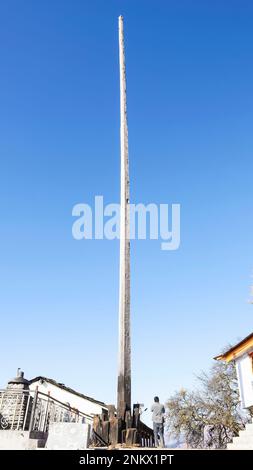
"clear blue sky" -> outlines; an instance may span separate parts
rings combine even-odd
[[[2,387],[20,366],[28,378],[38,375],[46,375],[106,402],[115,402],[116,388],[119,242],[115,241],[75,241],[72,237],[72,206],[79,202],[93,203],[95,195],[104,195],[106,202],[119,202],[119,94],[117,16],[124,14],[127,62],[131,198],[132,202],[181,203],[181,248],[174,252],[161,251],[159,241],[133,241],[132,246],[132,305],[133,399],[149,405],[155,393],[164,401],[178,388],[194,386],[194,374],[210,366],[212,359],[227,344],[252,332],[253,308],[248,302],[253,262],[252,250],[253,92],[253,6],[251,1],[74,0],[33,1],[7,0],[0,5],[0,115],[1,261],[0,281],[1,337],[0,346]]]

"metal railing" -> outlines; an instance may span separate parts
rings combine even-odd
[[[37,390],[33,391],[25,390],[6,389],[4,390],[0,390],[0,430],[26,430],[33,431],[48,432],[48,430],[50,423],[63,422],[76,422],[83,423],[92,421],[92,416],[84,413],[50,396],[50,394],[45,394]]]
[[[29,391],[9,389],[0,391],[0,429],[27,430],[29,427],[29,423],[31,414],[33,397]]]

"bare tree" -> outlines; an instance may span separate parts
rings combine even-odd
[[[175,438],[183,438],[187,446],[193,448],[225,448],[227,443],[231,441],[233,437],[238,435],[240,429],[244,429],[246,423],[250,418],[249,413],[241,411],[239,400],[239,396],[235,365],[233,362],[229,363],[218,362],[214,364],[209,373],[202,372],[197,378],[199,385],[198,391],[193,391],[181,390],[175,393],[167,402],[167,418],[166,423],[169,434]]]

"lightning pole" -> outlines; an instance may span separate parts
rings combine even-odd
[[[125,57],[124,42],[123,17],[119,15],[119,56],[120,78],[120,143],[121,165],[121,186],[120,209],[120,270],[119,293],[119,358],[118,375],[117,408],[118,416],[124,419],[126,410],[131,410],[131,341],[130,318],[130,221],[129,190],[129,175],[128,142],[127,112],[126,89],[126,76]]]

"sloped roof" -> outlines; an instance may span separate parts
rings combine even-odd
[[[87,396],[71,388],[66,386],[65,384],[58,382],[53,379],[47,377],[41,376],[37,376],[29,381],[30,384],[37,382],[41,380],[45,381],[55,386],[73,394],[89,401],[100,405],[106,407],[105,403],[97,400],[93,398]]]
[[[213,358],[216,360],[224,360],[228,362],[235,359],[239,356],[240,356],[249,349],[253,347],[253,332],[250,334],[235,345],[225,352]]]

